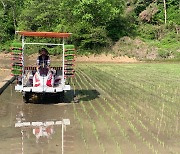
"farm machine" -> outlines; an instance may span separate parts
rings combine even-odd
[[[35,95],[41,98],[48,95],[55,95],[59,100],[63,100],[64,96],[64,92],[70,90],[71,88],[69,84],[66,84],[66,80],[71,77],[73,77],[75,72],[73,66],[74,66],[74,62],[75,50],[74,45],[66,45],[65,43],[65,39],[71,36],[71,33],[44,32],[36,32],[20,31],[16,31],[17,34],[21,36],[22,41],[21,46],[14,44],[15,45],[11,48],[12,52],[12,61],[13,59],[12,68],[12,75],[16,76],[17,81],[17,85],[15,86],[15,90],[21,92],[22,92],[23,96],[25,102],[29,102],[31,99],[31,97]],[[44,61],[39,67],[35,66],[28,66],[25,61],[25,59],[26,45],[51,46],[61,46],[62,54],[61,63],[57,64],[59,65],[54,67],[43,65],[47,62]],[[26,37],[37,37],[42,39],[45,38],[56,39],[60,40],[60,43],[52,43],[30,42],[26,42]],[[33,39],[29,39],[27,40],[31,40]]]

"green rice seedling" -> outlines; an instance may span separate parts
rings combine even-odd
[[[103,144],[101,143],[98,135],[95,123],[91,117],[86,109],[86,108],[82,101],[81,100],[80,104],[84,112],[87,116],[88,117],[90,122],[91,122],[93,129],[93,133],[97,141],[103,152],[104,153],[106,153],[106,151]],[[80,85],[79,85],[80,87],[82,86]],[[78,83],[77,80],[76,82]]]
[[[117,112],[117,110],[114,111]]]
[[[113,65],[113,69],[110,68],[109,64],[101,65],[97,64],[93,65],[88,65],[86,66],[84,65],[80,68],[82,72],[84,72],[90,76],[94,87],[98,89],[102,95],[100,96],[105,96],[104,103],[110,101],[113,107],[117,110],[113,112],[116,113],[119,109],[124,112],[123,114],[128,116],[128,120],[134,124],[138,131],[146,131],[148,134],[148,138],[151,136],[161,147],[167,149],[165,150],[170,151],[171,147],[163,142],[162,138],[160,140],[156,133],[157,133],[161,122],[161,136],[164,135],[171,138],[177,133],[177,120],[178,102],[180,97],[175,95],[175,93],[173,93],[174,89],[178,89],[177,86],[167,86],[166,78],[161,75],[161,78],[159,78],[157,82],[155,81],[153,86],[149,84],[153,83],[149,81],[153,80],[153,76],[157,76],[156,68],[152,71],[156,72],[148,79],[148,82],[145,82],[146,76],[139,84],[139,77],[134,78],[134,73],[129,71],[129,75],[127,77],[126,71],[122,73],[124,77],[120,76],[120,78],[115,71],[117,65]],[[146,138],[141,138],[149,148],[156,153],[157,153],[156,149],[153,142],[146,141]],[[162,102],[165,102],[163,114],[163,119],[162,116]],[[112,82],[110,83],[115,83],[113,88],[113,84],[109,84],[108,80]],[[111,72],[107,73],[106,70],[111,70]],[[127,112],[131,112],[133,114],[127,114]],[[138,73],[134,72],[137,74],[142,71],[140,71],[138,69]],[[170,75],[168,75],[168,78],[171,79]],[[154,131],[151,131],[153,127]],[[160,79],[163,78],[162,82]],[[86,80],[88,78],[85,76]],[[152,148],[151,144],[154,146]],[[134,117],[132,116],[134,113]],[[141,127],[139,130],[139,126]],[[108,90],[111,89],[111,91]]]
[[[117,151],[119,154],[122,153],[121,149],[119,144],[111,134],[111,130],[108,124],[101,114],[99,114],[99,113],[96,108],[95,108],[91,102],[89,102],[93,110],[96,114],[103,122],[106,126],[109,134],[110,136],[117,146]],[[79,74],[76,75],[80,78],[81,83],[86,87],[87,91],[88,89],[88,88],[84,81],[83,82],[79,76]],[[106,109],[105,112],[107,112]],[[97,102],[99,103],[98,100]]]
[[[110,117],[113,122],[117,125],[121,133],[125,138],[127,141],[131,143],[131,141],[130,141],[128,136],[125,131],[125,129],[124,131],[118,121],[114,119],[114,117],[107,112],[104,107],[101,106],[106,114]],[[132,144],[132,145],[135,149],[135,151],[138,151],[136,145]],[[89,81],[89,83],[90,83],[90,82]],[[99,103],[99,102],[98,101],[98,103]],[[108,102],[108,104],[109,104],[109,103]],[[117,142],[117,144],[118,144],[118,143]]]
[[[80,125],[81,129],[81,137],[84,143],[87,153],[89,153],[88,150],[89,152],[89,147],[87,141],[87,140],[84,135],[84,127],[81,119],[77,111],[75,104],[73,104],[74,118],[77,119]],[[71,83],[73,83],[73,89],[74,87],[75,89],[74,84],[72,81],[72,77],[71,79]]]

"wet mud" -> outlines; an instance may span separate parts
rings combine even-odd
[[[66,126],[66,131],[63,132],[64,137],[63,139],[66,140],[66,145],[63,141],[65,149],[65,147],[69,146],[68,151],[66,148],[66,153],[74,151],[71,149],[73,141],[74,136],[72,128],[73,122],[73,110],[71,102],[68,102],[67,97],[65,102],[58,103],[56,100],[54,104],[52,100],[46,100],[45,104],[42,102],[38,104],[32,103],[25,104],[23,101],[22,94],[14,91],[14,86],[13,84],[8,87],[0,97],[0,153],[5,154],[18,153],[31,154],[48,153],[46,154],[52,153],[50,154],[57,153],[62,153],[62,126],[61,123],[63,119],[69,119],[71,123]],[[65,130],[65,125],[63,126],[64,130]],[[28,123],[30,125],[25,125]],[[71,99],[68,100],[71,101]]]

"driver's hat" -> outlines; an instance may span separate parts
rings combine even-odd
[[[46,48],[41,48],[39,51],[40,55],[42,52],[43,50],[46,54],[47,56],[49,54]]]

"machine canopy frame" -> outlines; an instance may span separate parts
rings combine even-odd
[[[23,65],[23,69],[22,72],[24,72],[24,53],[25,45],[54,45],[61,46],[63,47],[62,62],[62,72],[63,72],[64,72],[65,68],[65,57],[64,59],[65,53],[65,40],[63,39],[70,37],[72,33],[66,33],[50,32],[38,32],[22,31],[16,31],[16,34],[18,34],[22,36],[22,60],[21,60]],[[56,44],[54,43],[37,43],[33,42],[31,43],[25,42],[25,37],[34,37],[51,38],[58,38],[62,39],[62,43],[61,44],[57,43]],[[63,89],[65,89],[65,75],[62,73],[62,83],[61,81]],[[24,80],[22,77],[22,90],[23,88]]]
[[[73,33],[66,33],[52,32],[37,32],[23,31],[16,31],[16,33],[22,36],[37,37],[53,38],[66,38],[71,37],[69,36]]]

